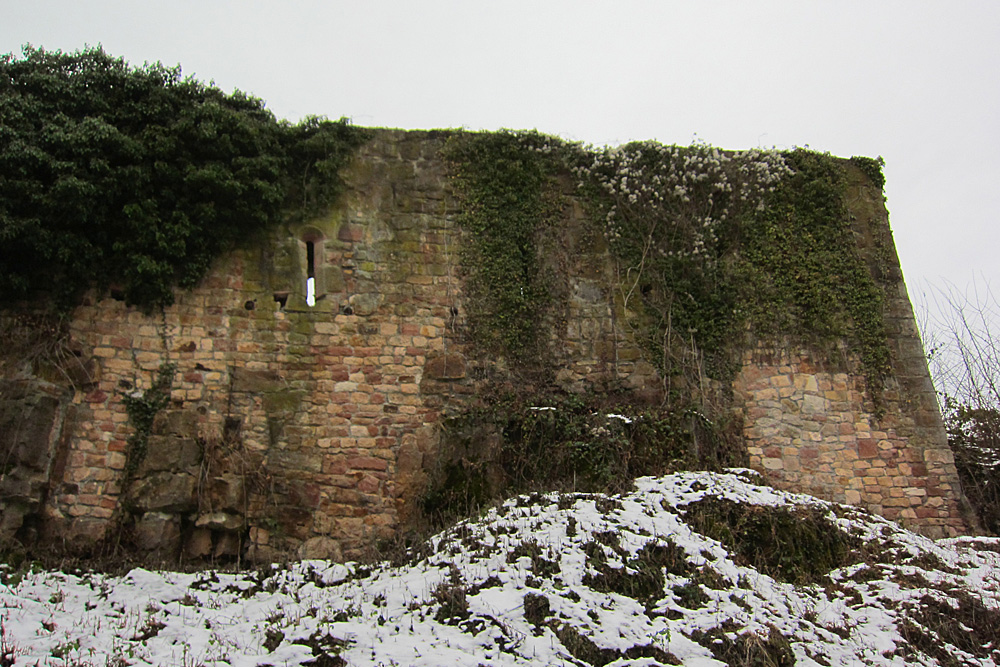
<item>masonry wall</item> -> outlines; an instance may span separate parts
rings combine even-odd
[[[11,461],[0,483],[2,537],[81,546],[94,543],[126,523],[126,538],[142,551],[167,558],[350,558],[419,521],[419,497],[438,460],[442,418],[469,405],[492,362],[472,356],[464,337],[465,309],[460,253],[464,241],[440,153],[446,134],[379,131],[345,175],[348,187],[341,206],[326,219],[280,229],[219,260],[202,283],[160,314],[147,315],[111,298],[92,298],[73,312],[65,354],[72,376],[6,373],[22,392],[0,391],[0,418],[9,421],[8,433],[34,432],[33,438],[0,440]],[[834,363],[808,350],[760,348],[749,354],[734,387],[744,419],[750,459],[778,485],[869,508],[939,536],[964,531],[958,484],[897,263],[883,280],[892,295],[888,316],[897,365],[884,418],[876,419],[849,349]],[[591,238],[579,207],[569,205],[551,246],[562,248],[554,289],[560,304],[550,323],[555,383],[569,392],[622,385],[638,393],[655,390],[661,381],[614,317],[614,269],[600,239]],[[144,395],[166,363],[173,372],[169,403],[157,416],[139,467],[126,475],[126,451],[133,432],[125,397]],[[889,228],[880,198],[858,184],[851,192],[860,242]],[[20,407],[28,395],[37,397],[27,413]],[[317,301],[306,302],[310,275]]]
[[[858,172],[849,171],[848,203],[856,239],[873,275],[882,284],[885,296],[885,323],[892,355],[893,373],[887,380],[880,417],[866,389],[866,382],[856,353],[845,345],[822,354],[790,342],[778,351],[772,343],[749,352],[734,387],[743,406],[745,434],[752,465],[766,472],[776,486],[862,507],[938,538],[968,531],[975,521],[964,499],[892,238],[881,193],[872,190]]]

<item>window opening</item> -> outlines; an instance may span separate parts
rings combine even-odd
[[[308,306],[314,306],[316,302],[315,289],[315,245],[313,241],[306,241],[307,265],[306,301]]]

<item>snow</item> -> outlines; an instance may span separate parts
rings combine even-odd
[[[4,649],[13,652],[13,665],[81,665],[286,666],[306,664],[468,666],[608,664],[614,667],[660,665],[671,655],[687,667],[721,665],[704,633],[716,632],[730,640],[761,644],[775,631],[785,637],[798,665],[883,665],[936,664],[935,657],[906,646],[928,596],[957,608],[966,595],[982,604],[981,622],[1000,619],[1000,540],[980,537],[932,541],[865,512],[762,486],[751,470],[725,473],[690,472],[637,480],[633,492],[612,496],[597,494],[537,494],[515,498],[432,537],[425,555],[404,566],[308,561],[238,573],[215,572],[183,573],[135,569],[125,575],[0,570],[0,609]],[[768,508],[809,508],[824,512],[831,525],[864,541],[871,553],[833,571],[822,583],[784,583],[742,561],[718,541],[696,532],[684,519],[690,505],[708,497]],[[616,572],[627,585],[638,580],[645,547],[674,545],[685,561],[682,574],[663,570],[663,587],[650,599],[610,584]],[[994,665],[1000,657],[999,628],[973,628],[994,642],[981,650],[946,646],[964,665]],[[711,573],[719,584],[710,587],[697,573]],[[684,601],[684,591],[697,591],[701,602]],[[525,608],[545,600],[548,610]]]

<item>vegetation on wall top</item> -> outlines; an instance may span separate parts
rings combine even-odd
[[[486,501],[491,494],[531,488],[533,479],[568,488],[613,488],[640,474],[658,474],[677,467],[710,467],[739,464],[743,448],[730,445],[740,426],[734,422],[729,388],[747,349],[763,343],[824,348],[845,342],[858,357],[876,413],[880,412],[882,387],[891,363],[883,316],[883,293],[859,250],[847,204],[844,161],[810,151],[723,151],[703,143],[684,147],[641,141],[617,147],[588,148],[529,131],[455,134],[446,149],[469,240],[464,261],[470,297],[471,342],[489,359],[505,358],[516,382],[501,382],[481,395],[484,405],[453,419],[449,426],[460,454],[429,490],[424,506],[431,514]],[[617,274],[609,299],[618,326],[645,350],[645,359],[656,366],[664,385],[655,404],[631,405],[626,391],[617,397],[614,410],[642,428],[628,427],[610,438],[602,421],[609,408],[597,395],[570,400],[556,387],[537,383],[550,354],[541,354],[560,334],[548,327],[558,322],[560,288],[541,266],[575,261],[550,243],[553,217],[562,215],[571,196],[583,202],[596,237],[603,236]],[[855,160],[876,186],[879,162]],[[493,436],[498,451],[476,453],[473,441],[488,442]]]
[[[604,234],[618,268],[618,284],[614,302],[620,320],[643,346],[664,377],[693,375],[728,381],[738,368],[751,333],[759,342],[787,336],[809,345],[848,339],[858,354],[876,407],[889,366],[889,352],[883,321],[882,291],[858,251],[845,198],[846,183],[842,161],[812,151],[723,151],[702,142],[688,147],[666,146],[650,141],[600,148],[585,147],[535,133],[507,132],[456,135],[449,150],[464,206],[463,222],[472,233],[473,261],[466,261],[475,292],[482,295],[473,334],[476,341],[508,331],[503,351],[538,343],[545,296],[551,290],[538,270],[539,232],[558,209],[560,193],[556,175],[568,176]],[[851,160],[880,188],[882,184],[880,160],[856,157]]]
[[[214,256],[241,238],[284,217],[303,217],[328,207],[338,193],[337,171],[365,135],[347,124],[312,117],[296,125],[277,121],[262,101],[237,91],[233,95],[181,75],[180,69],[157,64],[134,67],[96,47],[69,53],[24,47],[22,57],[0,55],[0,300],[12,302],[41,287],[67,306],[88,286],[120,287],[127,301],[147,308],[172,303],[174,286],[191,287],[205,272]]]

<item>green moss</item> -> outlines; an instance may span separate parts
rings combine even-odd
[[[265,393],[262,398],[263,406],[266,414],[271,415],[282,413],[291,413],[296,412],[307,392],[300,390],[279,390]]]

